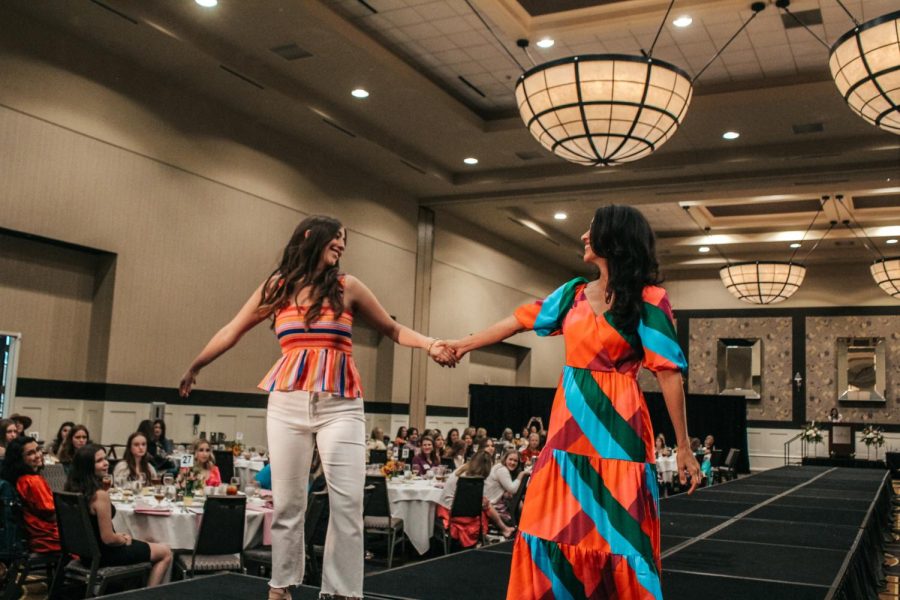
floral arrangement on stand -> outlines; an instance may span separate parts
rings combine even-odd
[[[404,471],[405,465],[403,462],[391,459],[382,466],[381,470],[385,477],[389,478],[400,475]]]
[[[878,448],[884,445],[885,441],[882,429],[869,425],[862,430],[860,440],[867,446],[867,459],[872,446],[875,446],[875,458],[878,459]]]
[[[801,433],[801,439],[808,444],[813,444],[814,456],[817,456],[817,446],[822,442],[823,438],[822,434],[815,421],[806,423]]]

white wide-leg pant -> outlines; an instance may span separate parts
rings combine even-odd
[[[330,514],[323,560],[321,593],[361,598],[364,566],[363,527],[363,492],[365,481],[365,421],[362,398],[350,399],[323,393],[311,393],[302,391],[276,392],[269,394],[267,413],[267,430],[275,513],[272,525],[273,561],[271,587],[281,588],[302,583],[305,563],[304,525],[310,467],[314,446],[318,447],[328,488]]]

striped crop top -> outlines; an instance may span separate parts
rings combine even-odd
[[[349,398],[362,398],[361,380],[352,356],[352,312],[346,310],[338,316],[329,306],[323,306],[319,317],[307,327],[304,316],[308,307],[291,305],[277,311],[275,318],[275,332],[282,349],[282,355],[257,387],[267,391],[292,391],[325,392]]]

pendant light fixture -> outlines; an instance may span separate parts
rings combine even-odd
[[[521,75],[516,84],[516,101],[523,123],[543,147],[568,161],[589,166],[612,166],[641,159],[652,153],[673,136],[685,118],[693,94],[693,84],[724,50],[766,6],[762,1],[751,4],[753,14],[693,78],[678,66],[653,58],[653,50],[674,3],[672,0],[649,50],[638,55],[606,54],[591,54],[567,57],[535,66]],[[527,49],[527,40],[519,40],[519,46]]]
[[[829,50],[829,65],[832,77],[842,97],[852,111],[871,124],[889,132],[900,135],[900,11],[891,12],[861,24],[840,0],[835,0],[854,23],[854,28],[844,34],[830,47],[789,10],[790,0],[777,0],[776,5],[800,24],[817,40]]]

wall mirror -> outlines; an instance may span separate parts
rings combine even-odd
[[[871,401],[884,402],[886,386],[886,346],[884,338],[872,337],[857,338],[837,338],[837,393],[839,401],[845,402],[862,401]]]
[[[762,392],[762,341],[757,338],[719,338],[717,346],[717,371],[718,391],[719,395],[740,395],[750,399],[760,399]]]

